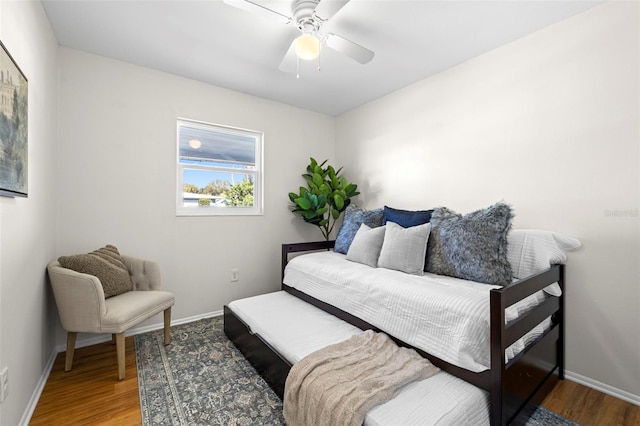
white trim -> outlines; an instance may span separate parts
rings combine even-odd
[[[638,406],[640,406],[640,396],[614,387],[587,377],[569,371],[565,371],[565,378],[566,378],[580,384],[614,397]]]
[[[30,399],[28,404],[19,423],[19,426],[28,426],[39,401],[39,399],[45,386],[47,381],[56,359],[58,352],[54,350],[50,356],[48,361]]]
[[[62,344],[55,347],[46,365],[20,421],[19,426],[27,426],[30,422],[32,416],[37,406],[40,397],[56,360],[58,353],[66,351],[66,345]],[[221,316],[224,312],[221,310],[210,312],[185,318],[171,322],[171,326],[184,324],[207,318]],[[81,340],[76,343],[76,349],[112,340],[110,334],[90,338]],[[127,331],[126,336],[135,335],[163,328],[163,323],[158,323],[147,326],[134,328]]]
[[[110,334],[99,334],[92,337],[76,341],[76,349],[97,344],[106,342],[112,339]],[[220,310],[176,320],[171,322],[171,326],[184,324],[211,317],[221,316],[224,312]],[[126,331],[125,336],[132,336],[164,328],[162,322],[142,327],[135,327]],[[66,350],[66,344],[56,346],[56,353],[65,352]]]

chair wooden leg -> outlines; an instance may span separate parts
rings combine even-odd
[[[125,377],[125,336],[124,332],[115,334],[116,344],[117,359],[118,369],[118,380],[123,380]]]
[[[171,321],[171,308],[167,308],[164,312],[164,345],[169,345],[171,342],[171,333],[170,329]]]
[[[67,332],[67,343],[65,361],[65,372],[71,371],[72,367],[73,359],[76,340],[77,334],[76,332]]]

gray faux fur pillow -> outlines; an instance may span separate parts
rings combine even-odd
[[[61,256],[58,261],[62,267],[73,270],[77,272],[89,274],[97,277],[100,281],[103,287],[105,298],[124,293],[133,289],[133,285],[127,269],[122,260],[118,249],[111,244],[87,254],[81,254],[70,256]]]
[[[426,272],[451,276],[484,283],[504,286],[510,283],[512,279],[512,271],[507,256],[507,235],[510,229],[513,216],[510,205],[498,203],[490,207],[463,216],[444,207],[436,208],[431,218],[432,230],[428,243]]]

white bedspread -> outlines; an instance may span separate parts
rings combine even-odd
[[[285,271],[284,283],[356,316],[392,335],[443,360],[474,372],[489,370],[490,363],[489,292],[495,286],[427,273],[423,276],[412,275],[382,268],[374,268],[347,260],[345,255],[332,252],[318,252],[295,257],[288,264]],[[506,315],[508,322],[548,297],[542,291],[508,308]],[[505,352],[508,359],[526,343],[521,341]],[[526,340],[531,340],[544,331],[542,325],[533,330]]]

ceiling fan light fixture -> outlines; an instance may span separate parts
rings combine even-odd
[[[308,33],[304,33],[296,39],[294,45],[297,56],[301,59],[306,60],[311,60],[315,59],[319,56],[320,52],[320,40],[312,34]]]

